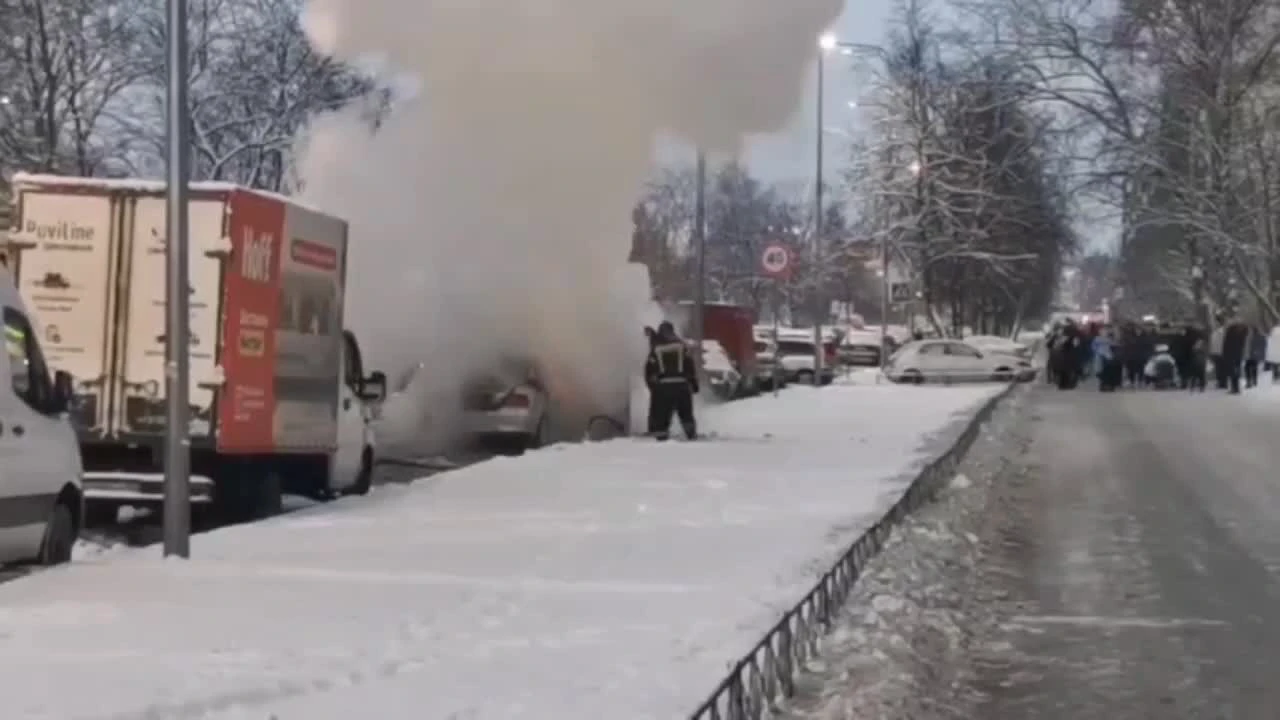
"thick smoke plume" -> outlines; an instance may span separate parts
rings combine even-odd
[[[547,366],[564,392],[604,408],[617,401],[643,357],[642,323],[651,320],[647,276],[627,263],[631,239],[630,210],[648,173],[656,137],[672,133],[715,152],[736,152],[746,134],[781,128],[797,106],[818,35],[839,15],[841,0],[309,0],[303,18],[315,47],[341,60],[378,56],[421,83],[417,98],[399,105],[376,135],[355,115],[321,118],[311,129],[302,170],[309,200],[350,219],[352,228],[348,316],[376,364],[393,371],[425,360],[435,390],[446,392],[502,354],[531,355]]]

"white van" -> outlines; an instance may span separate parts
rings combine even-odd
[[[0,309],[2,313],[4,350],[0,355],[0,564],[34,561],[48,566],[68,562],[83,518],[82,465],[76,434],[67,416],[73,394],[72,377],[63,371],[51,376],[45,361],[34,320],[30,317],[9,273],[0,269]]]

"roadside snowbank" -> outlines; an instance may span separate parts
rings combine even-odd
[[[973,697],[968,692],[973,642],[994,619],[975,600],[982,529],[989,521],[992,486],[1016,443],[1025,442],[1017,429],[1025,422],[1028,395],[1025,388],[999,408],[963,461],[957,475],[935,503],[923,507],[894,532],[882,553],[869,563],[829,635],[822,640],[820,660],[810,666],[784,716],[790,720],[845,720],[849,718],[875,718],[879,720],[940,720],[974,716],[968,710]]]
[[[695,443],[634,440],[556,447],[517,458],[503,458],[257,524],[229,528],[194,537],[191,562],[160,562],[157,549],[122,550],[0,586],[0,660],[6,674],[6,708],[10,717],[56,720],[135,717],[274,718],[279,720],[471,718],[673,718],[692,711],[734,661],[901,492],[915,467],[938,445],[922,437],[955,434],[968,415],[1000,387],[927,388],[890,386],[792,388],[780,394],[705,409],[703,425],[719,439]]]

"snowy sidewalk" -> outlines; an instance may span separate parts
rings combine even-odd
[[[159,562],[156,549],[125,550],[0,586],[0,658],[5,679],[4,716],[29,720],[112,718],[229,718],[427,720],[434,718],[678,718],[692,711],[734,662],[899,495],[915,468],[942,449],[938,433],[954,439],[961,421],[1000,387],[921,388],[886,386],[803,388],[710,409],[702,423],[719,438],[698,444],[633,440],[553,448],[517,458],[500,459],[270,521],[195,537],[192,562]]]

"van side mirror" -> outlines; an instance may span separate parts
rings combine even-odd
[[[385,399],[387,392],[387,379],[385,373],[381,371],[375,371],[362,381],[360,396],[362,400],[370,402],[380,402]]]
[[[50,413],[63,413],[70,411],[74,395],[74,385],[71,373],[61,370],[54,372],[53,385],[53,394],[51,399]]]

